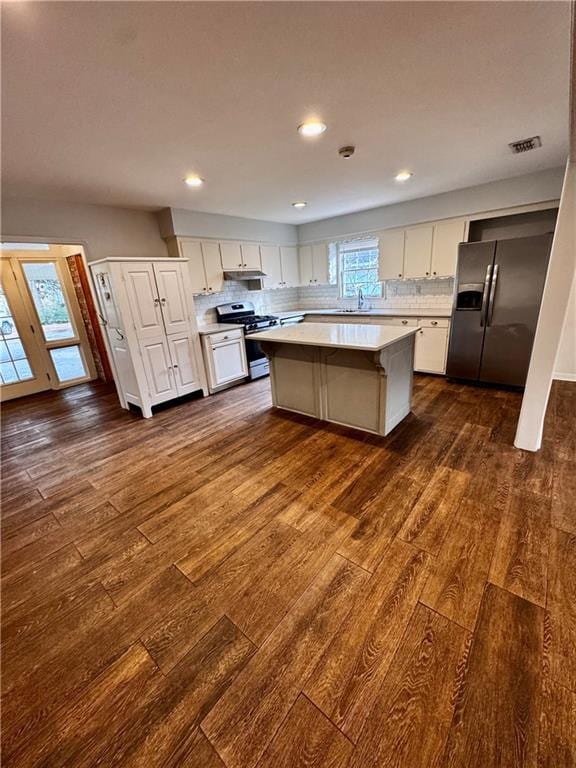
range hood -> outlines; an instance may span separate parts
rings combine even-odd
[[[259,279],[266,277],[266,273],[258,269],[249,269],[245,270],[229,271],[224,271],[223,275],[225,280],[243,281]]]

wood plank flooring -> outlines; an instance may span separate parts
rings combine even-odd
[[[193,399],[159,411],[151,421],[119,408],[113,388],[97,383],[11,402],[2,407],[2,729],[3,765],[21,768],[113,766],[219,768],[576,768],[576,385],[555,383],[541,453],[517,452],[511,445],[521,397],[518,393],[466,387],[434,377],[415,376],[414,411],[386,440],[271,409],[268,380],[251,383],[205,399]]]

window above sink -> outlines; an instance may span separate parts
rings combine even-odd
[[[382,298],[382,286],[378,278],[378,267],[379,251],[377,238],[365,239],[338,243],[336,247],[337,255],[339,292],[341,298],[355,298],[360,287],[365,298]]]

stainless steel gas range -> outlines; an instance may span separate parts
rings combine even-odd
[[[217,319],[219,323],[229,323],[241,325],[244,329],[246,352],[249,368],[249,375],[252,380],[269,374],[269,363],[257,342],[249,340],[250,334],[278,325],[280,320],[274,315],[256,315],[253,302],[237,302],[216,306]]]

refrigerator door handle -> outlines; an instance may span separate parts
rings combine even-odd
[[[495,264],[494,267],[490,291],[490,295],[487,313],[486,316],[486,325],[489,326],[491,325],[494,306],[495,294],[499,268],[499,264]]]
[[[490,263],[487,267],[483,290],[482,301],[480,316],[480,327],[484,327],[487,314],[489,294],[490,290],[490,283],[492,272],[492,266]]]

